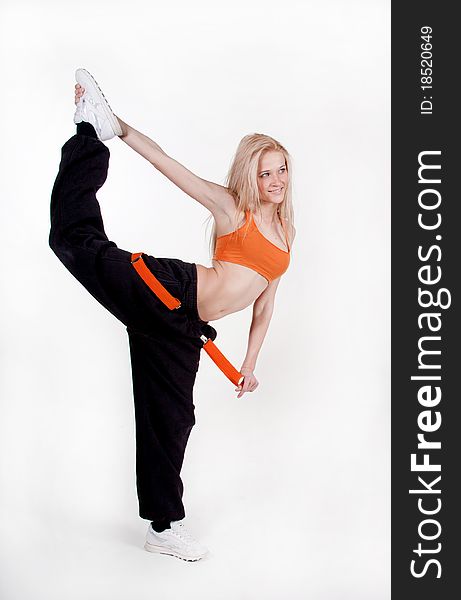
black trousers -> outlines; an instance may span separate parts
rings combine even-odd
[[[217,331],[197,316],[197,276],[196,265],[176,259],[143,256],[146,265],[170,293],[181,300],[183,306],[171,312],[145,284],[131,264],[131,252],[120,249],[106,236],[96,193],[106,180],[109,160],[109,150],[101,141],[87,135],[75,135],[64,144],[58,173],[51,196],[51,227],[49,239],[50,247],[73,276],[108,310],[126,326],[129,338],[132,372],[136,430],[136,480],[140,517],[151,520],[180,520],[186,515],[182,501],[183,485],[180,474],[189,435],[195,422],[193,396],[193,388],[203,345],[200,334],[215,340]]]

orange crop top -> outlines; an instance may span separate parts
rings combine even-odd
[[[280,276],[287,270],[290,260],[290,251],[286,231],[282,220],[288,251],[283,250],[271,242],[260,232],[250,211],[246,211],[246,219],[244,224],[236,230],[228,234],[217,237],[214,259],[239,264],[247,267],[257,272],[270,282]],[[246,230],[250,213],[252,218]]]

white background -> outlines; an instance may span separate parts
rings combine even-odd
[[[2,60],[1,129],[2,267],[0,445],[0,594],[2,600],[107,599],[143,598],[376,600],[390,598],[389,271],[390,265],[390,8],[389,0],[234,1],[28,2],[2,2],[0,36]],[[94,74],[117,114],[158,142],[167,152],[202,177],[222,183],[239,140],[247,133],[265,132],[280,140],[293,156],[296,239],[291,266],[279,287],[274,316],[257,365],[258,391],[237,401],[234,389],[203,352],[195,391],[196,425],[191,434],[183,471],[186,524],[212,551],[207,559],[194,564],[142,551],[147,522],[139,519],[135,487],[134,420],[127,333],[71,276],[48,247],[49,199],[63,144],[72,134],[74,70],[82,65]],[[99,193],[107,234],[122,248],[209,265],[205,223],[208,213],[118,139],[108,142],[111,158],[108,180]],[[219,347],[238,365],[244,360],[251,308],[216,323]]]

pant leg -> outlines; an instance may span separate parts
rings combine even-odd
[[[105,232],[99,204],[95,195],[106,180],[109,160],[109,149],[97,139],[83,135],[75,135],[64,144],[58,173],[51,196],[51,226],[49,238],[49,245],[64,265],[89,292],[120,321],[141,330],[154,329],[163,314],[163,305],[147,288],[131,264],[131,253],[118,248],[114,242],[109,240]],[[154,273],[162,283],[164,269],[160,268]],[[173,283],[167,273],[165,284]]]
[[[195,409],[193,401],[193,388],[199,364],[200,354],[203,343],[200,338],[202,334],[212,339],[216,339],[216,330],[199,318],[197,310],[197,278],[195,265],[175,259],[158,259],[165,269],[169,268],[175,280],[181,282],[181,309],[171,311],[164,307],[165,317],[169,329],[158,328],[149,334],[128,328],[132,369],[136,430],[136,479],[140,517],[151,520],[179,520],[186,516],[182,500],[183,484],[180,474],[190,433],[195,423]]]
[[[136,482],[139,506],[139,514],[143,519],[156,520],[164,519],[177,520],[184,518],[185,514],[182,498],[184,489],[180,474],[190,433],[195,423],[193,396],[193,389],[200,356],[200,346],[192,339],[159,335],[149,336],[128,329],[132,369],[136,432]]]

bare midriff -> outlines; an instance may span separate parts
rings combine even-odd
[[[215,321],[227,315],[244,309],[254,302],[267,286],[268,282],[262,275],[247,267],[229,262],[213,260],[213,267],[207,267],[197,264],[197,307],[200,318],[205,321]]]

